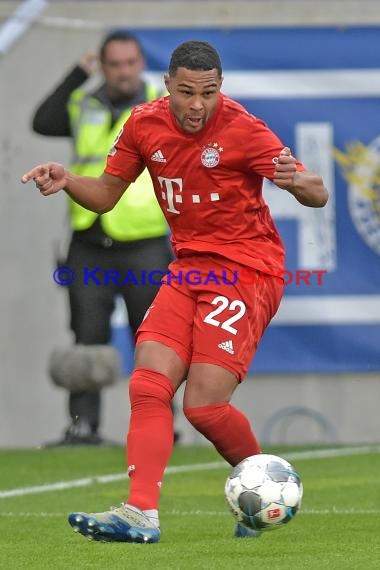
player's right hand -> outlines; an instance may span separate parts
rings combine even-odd
[[[58,163],[50,162],[45,164],[39,165],[27,172],[22,176],[21,181],[24,184],[31,180],[34,181],[37,188],[43,196],[47,196],[55,193],[64,188],[67,183],[67,173],[63,165]]]

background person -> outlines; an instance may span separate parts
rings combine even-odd
[[[111,282],[100,286],[90,278],[85,285],[82,278],[84,266],[90,271],[98,267],[105,271],[117,271],[121,277],[131,270],[139,282],[142,271],[158,270],[165,272],[172,256],[167,237],[167,225],[155,197],[148,171],[144,171],[112,211],[104,214],[95,213],[69,200],[69,214],[72,233],[67,259],[58,260],[58,265],[67,265],[73,270],[76,277],[69,287],[70,325],[78,346],[54,356],[52,378],[62,378],[69,392],[69,411],[71,420],[61,444],[100,443],[101,401],[102,386],[91,371],[96,369],[96,360],[105,355],[104,347],[111,339],[110,319],[114,309],[116,295],[121,295],[125,301],[131,330],[135,333],[157,291],[157,285],[152,283],[136,286],[132,281],[122,286]],[[100,47],[99,58],[93,53],[86,53],[77,65],[67,74],[59,85],[38,107],[33,117],[33,130],[41,135],[57,137],[70,137],[73,145],[73,159],[70,170],[81,175],[97,176],[103,171],[107,154],[133,106],[153,99],[160,95],[160,91],[143,78],[145,61],[142,47],[137,37],[125,30],[115,30],[105,37]],[[90,90],[83,85],[96,70],[101,70],[102,84]],[[110,374],[104,376],[104,385],[113,382]],[[111,346],[107,357],[112,361]],[[68,359],[72,366],[67,368]]]
[[[199,269],[203,283],[194,285],[167,277],[138,331],[135,364],[129,387],[131,415],[127,441],[127,454],[130,488],[128,500],[118,508],[102,513],[71,513],[68,519],[74,530],[96,540],[153,543],[160,540],[158,508],[163,475],[173,447],[173,418],[170,403],[180,385],[186,380],[183,405],[185,415],[191,424],[210,441],[225,460],[234,466],[247,457],[262,452],[247,418],[230,401],[235,390],[244,378],[264,332],[279,306],[284,286],[275,276],[284,268],[285,250],[262,194],[263,178],[268,178],[304,206],[323,207],[329,197],[320,175],[306,169],[263,122],[249,113],[240,105],[221,93],[222,69],[219,55],[208,42],[190,41],[180,45],[173,52],[165,80],[169,96],[136,107],[109,155],[105,172],[97,178],[75,176],[59,164],[51,162],[37,166],[22,176],[22,182],[33,181],[45,197],[63,189],[77,201],[96,211],[111,210],[125,192],[125,185],[132,181],[148,166],[159,202],[170,226],[176,259],[169,268],[173,276]],[[247,267],[267,277],[248,283],[238,279],[230,286],[207,279],[211,271],[222,281],[223,271],[238,272]],[[152,161],[151,156],[159,150],[166,162]],[[239,527],[235,534],[243,536]]]

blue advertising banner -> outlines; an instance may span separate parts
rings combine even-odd
[[[274,28],[137,30],[147,53],[148,75],[160,85],[172,51],[180,43],[189,39],[201,39],[211,42],[220,52],[224,70],[223,91],[240,102],[253,114],[263,119],[306,166],[322,175],[330,193],[328,205],[322,209],[303,208],[287,193],[266,182],[264,193],[287,250],[286,293],[279,311],[266,333],[251,367],[252,373],[380,371],[380,179],[380,63],[377,56],[380,27],[363,28]],[[126,347],[125,336],[121,337],[123,320],[116,316],[114,326],[114,343],[124,352],[126,369],[130,368],[131,345]]]

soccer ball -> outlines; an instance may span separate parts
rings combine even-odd
[[[282,458],[274,455],[264,454],[258,454],[247,458],[236,465],[226,481],[225,488],[225,498],[232,513],[238,522],[251,529],[258,530],[267,530],[274,529],[291,521],[300,508],[303,492],[303,486],[299,475],[291,464]]]

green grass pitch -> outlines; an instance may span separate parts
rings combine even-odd
[[[124,450],[120,448],[69,448],[18,450],[0,450],[0,568],[12,570],[74,570],[91,569],[114,570],[185,570],[189,569],[232,570],[248,569],[267,570],[367,570],[380,568],[380,447],[374,445],[371,449],[345,450],[340,454],[333,453],[329,456],[300,455],[299,449],[281,448],[263,449],[268,453],[274,453],[290,460],[299,472],[304,483],[304,498],[301,511],[291,523],[277,530],[264,533],[259,539],[235,539],[233,535],[234,521],[225,504],[223,493],[225,480],[230,470],[211,447],[176,447],[173,453],[163,486],[160,513],[162,536],[160,543],[151,545],[91,542],[73,532],[66,520],[67,513],[74,510],[101,511],[118,504],[126,497],[128,481],[122,477],[101,478],[106,475],[122,474],[125,466]],[[62,489],[46,485],[65,482]]]

